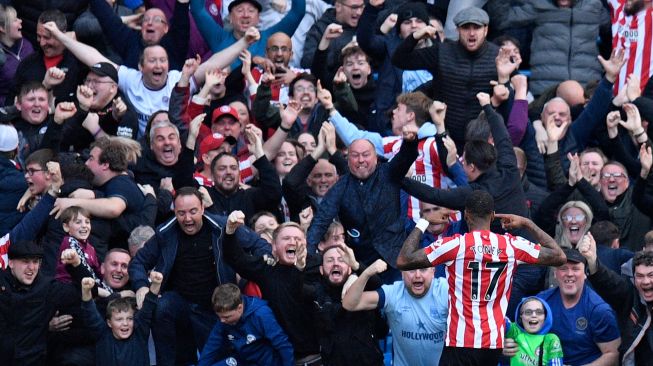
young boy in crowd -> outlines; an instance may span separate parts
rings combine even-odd
[[[533,296],[524,298],[517,308],[515,316],[516,322],[511,324],[507,319],[506,343],[511,339],[518,344],[518,353],[510,359],[510,365],[517,366],[521,365],[534,366],[563,366],[563,353],[561,343],[557,335],[553,333],[548,333],[552,326],[553,322],[551,311],[546,301]]]
[[[89,328],[93,331],[97,338],[96,349],[96,366],[130,365],[137,366],[149,366],[150,362],[147,350],[152,319],[157,303],[157,299],[163,279],[161,272],[152,271],[149,276],[151,283],[149,290],[145,297],[142,308],[136,314],[136,304],[133,298],[120,298],[113,300],[108,304],[106,314],[106,323],[99,313],[92,299],[92,292],[95,282],[93,278],[87,277],[82,280],[82,308],[84,320]]]
[[[57,258],[61,258],[64,251],[70,249],[74,250],[78,256],[82,265],[86,268],[98,285],[101,283],[101,273],[99,260],[95,249],[89,241],[91,230],[91,217],[89,211],[77,206],[72,206],[67,208],[62,212],[61,219],[63,226],[63,230],[67,233],[62,240]],[[66,271],[64,262],[57,263],[55,279],[61,282],[70,283],[72,280],[70,274]]]
[[[235,284],[227,283],[217,287],[212,296],[212,303],[219,320],[211,332],[201,354],[198,366],[233,365],[263,365],[276,366],[281,365],[290,366],[294,364],[293,350],[287,336],[277,322],[271,310],[265,301],[260,299],[241,295],[239,288]]]

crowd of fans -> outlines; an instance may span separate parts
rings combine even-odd
[[[648,0],[171,0],[0,0],[0,197],[0,365],[428,365],[653,365],[653,154],[648,128],[653,116],[653,61],[653,5]]]

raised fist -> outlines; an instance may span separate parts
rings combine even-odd
[[[81,283],[82,289],[87,290],[91,290],[95,285],[95,281],[93,278],[89,277],[86,277],[82,279]]]
[[[163,276],[162,273],[158,272],[153,270],[152,272],[151,270],[149,277],[150,281],[154,284],[161,284],[163,280]]]
[[[61,254],[61,260],[62,264],[67,265],[72,265],[73,267],[77,267],[81,262],[81,261],[78,254],[77,253],[74,249],[65,249]]]
[[[229,214],[229,215],[227,219],[227,223],[226,228],[225,230],[227,234],[234,234],[238,227],[244,225],[245,216],[243,212],[241,211],[234,211]]]

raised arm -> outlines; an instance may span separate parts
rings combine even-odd
[[[573,133],[576,139],[579,151],[584,149],[591,136],[598,127],[605,119],[610,107],[612,98],[612,86],[621,68],[625,62],[624,51],[614,49],[610,57],[607,61],[600,56],[598,57],[605,71],[605,77],[600,81],[599,85],[588,104],[578,118],[571,124],[569,132]]]
[[[215,69],[222,69],[228,66],[239,57],[240,53],[252,44],[260,40],[260,32],[254,27],[250,27],[246,32],[244,37],[243,37],[228,47],[214,54],[206,61],[199,66],[193,75],[198,85],[203,84],[206,72]]]
[[[402,144],[398,153],[389,163],[390,167],[390,177],[394,180],[398,182],[404,177],[405,177],[413,163],[418,158],[418,128],[414,125],[405,125],[402,130]]]
[[[382,136],[378,133],[360,130],[353,124],[340,114],[334,107],[331,93],[318,82],[317,97],[324,108],[328,111],[330,116],[329,119],[333,124],[339,137],[342,139],[345,145],[349,146],[354,141],[358,139],[366,139],[372,142],[378,155],[383,155],[383,143]]]
[[[536,225],[529,219],[517,215],[507,214],[496,214],[495,217],[501,220],[502,226],[505,230],[511,230],[523,228],[529,231],[541,246],[540,253],[538,259],[538,264],[550,266],[558,266],[566,263],[566,256],[554,239]]]
[[[139,46],[140,40],[140,35],[135,31],[123,23],[121,19],[113,10],[107,1],[103,0],[90,0],[90,10],[98,21],[106,37],[111,45],[121,57],[126,57],[132,48]]]
[[[221,25],[215,22],[205,8],[205,0],[190,0],[190,10],[199,31],[209,47],[213,52],[217,51],[222,41],[227,34]]]
[[[434,69],[438,59],[439,47],[439,41],[434,42],[433,46],[421,49],[414,49],[419,40],[426,38],[434,39],[436,32],[435,28],[431,26],[427,26],[416,31],[411,35],[407,37],[403,41],[396,49],[392,56],[392,64],[397,67],[406,70],[416,70],[425,69],[430,70]]]
[[[401,270],[410,270],[422,268],[431,267],[431,265],[423,249],[420,245],[420,241],[422,236],[430,222],[425,219],[420,219],[412,231],[404,242],[397,259],[396,267]]]
[[[290,37],[292,37],[303,18],[306,13],[306,0],[292,0],[291,10],[278,22],[274,25],[266,30],[266,34],[270,35],[277,32],[281,32],[285,33]]]
[[[51,32],[53,36],[58,40],[81,62],[87,66],[90,67],[96,63],[105,62],[111,63],[114,67],[118,68],[118,66],[104,56],[96,49],[78,41],[68,36],[59,30],[54,22],[48,22],[44,24],[45,29]]]
[[[378,259],[361,273],[361,274],[351,285],[345,294],[342,300],[343,308],[349,311],[355,311],[372,310],[377,308],[379,301],[379,296],[377,291],[364,291],[365,287],[372,276],[383,272],[387,269],[387,265],[382,259]]]

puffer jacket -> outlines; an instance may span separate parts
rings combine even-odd
[[[532,74],[529,86],[532,93],[538,95],[557,83],[571,79],[576,80],[583,84],[601,78],[602,69],[597,59],[599,52],[596,40],[599,35],[599,28],[602,23],[609,23],[610,19],[600,0],[574,0],[572,8],[559,8],[554,0],[540,0],[520,1],[521,5],[511,6],[511,1],[496,0],[491,2],[489,7],[490,17],[500,30],[514,27],[534,25],[530,62]]]

